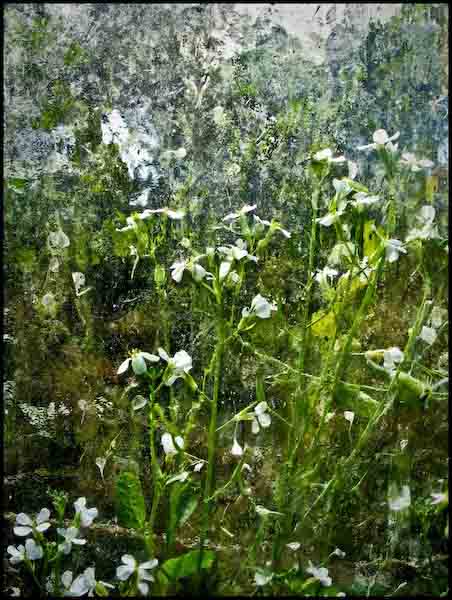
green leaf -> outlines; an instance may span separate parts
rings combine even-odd
[[[177,528],[183,525],[190,517],[192,515],[198,504],[198,498],[192,494],[191,490],[190,483],[177,483],[171,487],[170,499],[169,503],[170,507],[169,525],[167,531],[167,540],[168,548],[170,548],[174,542],[175,533]]]
[[[167,560],[162,566],[159,575],[163,580],[163,582],[170,581],[175,581],[181,578],[189,577],[197,573],[198,569],[199,556],[200,550],[194,550],[172,559]],[[216,556],[214,552],[210,550],[204,550],[202,560],[201,569],[209,569],[213,566]]]
[[[144,499],[140,480],[137,474],[129,471],[124,471],[119,476],[116,482],[116,512],[119,523],[125,527],[141,529],[144,525],[146,512]]]

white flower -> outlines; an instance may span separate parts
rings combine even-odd
[[[116,568],[116,575],[119,580],[124,581],[128,579],[133,573],[137,572],[138,588],[143,595],[149,594],[149,587],[146,581],[154,581],[153,576],[148,572],[156,567],[158,563],[158,559],[153,559],[144,563],[138,564],[134,557],[126,554],[121,557],[123,564]]]
[[[439,237],[438,229],[434,222],[436,211],[434,207],[430,205],[424,205],[421,209],[420,213],[417,217],[417,219],[420,224],[420,228],[415,228],[408,233],[406,240],[408,242],[414,239],[431,239]]]
[[[200,265],[196,263],[193,263],[191,270],[191,271],[193,278],[196,282],[200,282],[207,274],[208,272]]]
[[[116,231],[121,232],[138,228],[138,226],[134,218],[135,217],[130,216],[126,218],[126,221],[127,225],[121,228],[116,228]]]
[[[329,283],[328,279],[332,279],[339,274],[338,271],[327,266],[326,266],[322,269],[324,270],[319,270],[316,274],[314,278],[321,286],[328,286],[330,282]]]
[[[284,236],[285,237],[289,239],[291,237],[291,233],[288,231],[284,229],[278,224],[275,222],[271,222],[267,220],[261,219],[257,215],[253,215],[256,225],[257,228],[258,226],[265,227],[273,227],[273,229],[281,232]]]
[[[350,427],[353,424],[355,413],[351,411],[344,411],[344,418],[350,423]]]
[[[65,248],[70,245],[70,241],[67,235],[60,228],[58,231],[50,233],[48,237],[48,242],[51,248],[57,250]]]
[[[107,458],[103,457],[97,457],[95,461],[96,466],[98,467],[101,475],[102,480],[104,480],[104,469],[106,465],[107,461]]]
[[[398,139],[400,135],[400,132],[397,132],[393,135],[390,138],[387,133],[384,129],[379,129],[374,132],[373,137],[373,143],[366,145],[357,147],[358,150],[372,149],[376,149],[384,147],[388,150],[393,151],[397,150],[397,145],[392,144],[392,142]]]
[[[204,465],[204,462],[197,462],[194,466],[193,470],[195,471],[193,472],[200,472]]]
[[[161,441],[164,451],[166,455],[172,455],[177,454],[178,450],[177,451],[176,446],[180,449],[184,449],[184,439],[180,436],[176,436],[173,442],[173,437],[170,433],[166,432],[161,436]]]
[[[182,279],[183,273],[186,268],[187,268],[188,264],[189,263],[185,260],[179,260],[181,261],[176,261],[169,267],[172,271],[171,276],[175,282],[179,283]]]
[[[338,548],[337,548],[328,556],[336,556],[339,558],[344,558],[346,555],[346,553]]]
[[[135,206],[146,207],[150,190],[150,188],[147,188],[143,190],[139,196],[129,202],[130,206]]]
[[[357,163],[352,161],[348,161],[349,177],[349,179],[354,180],[356,177],[358,173],[358,167]]]
[[[437,333],[435,329],[431,327],[423,326],[419,336],[419,339],[423,340],[425,342],[429,345],[432,345],[435,341],[437,337]]]
[[[185,471],[173,476],[167,480],[166,485],[168,485],[175,482],[184,482],[188,479],[189,475],[189,471]]]
[[[270,582],[273,578],[273,574],[271,573],[267,573],[261,570],[257,570],[255,574],[254,579],[255,585],[259,587],[263,586]]]
[[[149,218],[153,214],[164,214],[172,220],[181,220],[186,215],[185,211],[180,209],[176,210],[171,209],[167,207],[156,209],[147,209],[140,214],[139,217],[142,220]]]
[[[94,519],[98,516],[98,512],[97,508],[93,508],[89,509],[86,508],[86,497],[80,497],[75,503],[74,501],[74,506],[76,511],[76,515],[80,514],[80,525],[83,527],[89,527],[92,523]]]
[[[168,363],[168,369],[170,370],[170,374],[168,378],[165,382],[167,386],[171,386],[178,378],[184,377],[184,375],[189,373],[192,368],[192,359],[186,351],[182,350],[175,353],[174,357],[170,357],[163,348],[159,348],[158,351],[160,357]]]
[[[384,359],[383,365],[386,370],[392,375],[396,369],[396,363],[402,362],[404,358],[403,352],[397,347],[392,347],[383,351],[383,361]]]
[[[283,516],[283,513],[282,513],[275,511],[270,510],[260,505],[256,505],[255,509],[258,515],[263,516],[261,517],[266,517],[273,514],[279,516]]]
[[[390,239],[385,242],[385,250],[386,258],[390,263],[395,262],[399,258],[399,254],[402,253],[406,254],[407,252],[403,245],[399,240],[395,239]]]
[[[58,545],[58,549],[65,554],[69,554],[72,548],[72,544],[81,545],[86,544],[86,540],[78,537],[79,535],[79,529],[75,527],[70,527],[66,529],[62,528],[58,528],[57,532],[60,536],[64,538],[64,542],[63,542]]]
[[[81,292],[81,288],[85,286],[85,276],[83,273],[79,272],[72,272],[72,277],[74,284],[76,292],[76,296],[79,297],[87,292],[92,288],[87,288],[82,291]]]
[[[261,401],[254,409],[255,416],[252,422],[252,433],[256,434],[259,433],[261,427],[264,428],[268,428],[271,423],[271,416],[268,412],[268,406],[265,401]]]
[[[329,227],[338,220],[343,213],[345,207],[343,207],[343,208],[333,213],[331,212],[326,213],[323,217],[317,218],[316,219],[317,222],[322,225],[326,227]]]
[[[35,529],[39,532],[45,532],[51,525],[49,521],[50,516],[50,512],[47,508],[43,508],[37,515],[34,520],[24,513],[17,514],[16,519],[16,526],[13,530],[16,536],[26,536],[33,532]]]
[[[231,221],[235,220],[248,213],[254,211],[257,207],[257,205],[244,205],[239,211],[230,213],[226,215],[223,219],[223,221]]]
[[[10,559],[11,564],[17,564],[27,559],[31,561],[41,559],[43,556],[43,551],[42,547],[37,544],[34,539],[27,539],[25,542],[25,548],[23,545],[19,545],[17,548],[11,545],[7,547],[7,552],[11,555]]]
[[[226,261],[230,263],[234,260],[240,261],[242,258],[246,257],[250,260],[257,262],[257,258],[254,256],[249,254],[247,250],[247,243],[243,240],[237,239],[235,245],[221,246],[217,248],[219,252],[225,255]]]
[[[364,192],[357,192],[354,196],[354,205],[358,207],[370,206],[371,205],[379,201],[379,196],[373,196],[368,194]]]
[[[270,302],[265,298],[259,294],[253,298],[250,309],[244,308],[242,311],[242,317],[248,317],[254,315],[262,319],[270,318],[271,312],[277,310],[276,304]]]
[[[333,159],[333,153],[331,149],[327,148],[318,152],[313,155],[314,160],[319,162],[323,161],[327,161],[329,163],[342,163],[346,162],[346,158],[342,155]]]
[[[436,493],[434,492],[430,494],[432,499],[431,502],[432,505],[436,505],[439,504],[444,503],[449,500],[448,499],[448,494],[446,493]]]
[[[74,580],[70,586],[69,591],[64,595],[78,597],[86,594],[90,597],[94,596],[94,594],[97,582],[95,576],[95,567],[89,567],[80,575]],[[65,572],[67,584],[72,576],[72,572]],[[98,581],[105,587],[113,589],[114,586],[111,585],[102,581]]]
[[[287,543],[286,545],[289,549],[293,551],[297,551],[301,546],[300,542],[290,542],[292,543]]]
[[[327,569],[323,567],[315,567],[310,560],[309,563],[309,567],[305,570],[314,576],[324,587],[328,587],[332,585],[332,580],[328,573]]]
[[[407,508],[411,505],[411,500],[410,489],[408,485],[403,485],[400,491],[398,490],[397,486],[394,482],[390,487],[388,502],[390,509],[394,511],[401,511]]]
[[[425,159],[417,159],[415,155],[412,153],[407,152],[402,154],[402,157],[399,162],[403,165],[409,167],[412,172],[417,172],[425,168],[431,168],[435,165],[431,160]]]
[[[135,412],[136,411],[142,408],[146,405],[148,401],[145,397],[141,395],[138,395],[133,398],[132,403],[132,408]]]
[[[147,368],[145,360],[147,360],[154,363],[160,360],[158,356],[145,352],[134,350],[131,357],[126,359],[119,367],[117,373],[118,375],[124,373],[129,368],[130,362],[132,365],[132,369],[136,375],[144,374],[147,370]]]
[[[243,454],[243,449],[239,444],[235,436],[234,439],[233,445],[231,450],[231,454],[234,456],[242,456]]]

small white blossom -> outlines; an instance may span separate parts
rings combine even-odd
[[[417,159],[413,153],[406,152],[402,154],[402,156],[399,162],[403,165],[409,167],[412,172],[417,172],[425,168],[431,168],[435,165],[431,160],[425,159]]]
[[[89,509],[86,508],[86,497],[80,497],[75,503],[74,501],[74,506],[76,511],[76,515],[80,514],[80,525],[83,527],[89,527],[92,523],[94,519],[98,516],[98,512],[97,508],[93,508]]]
[[[145,359],[152,363],[159,362],[159,356],[145,352],[139,351],[133,351],[131,357],[124,360],[119,367],[117,373],[118,375],[124,373],[128,369],[130,364],[132,365],[132,369],[135,374],[139,375],[144,374],[147,370]]]
[[[233,445],[231,450],[231,454],[234,456],[242,456],[243,454],[243,449],[239,444],[235,436],[234,438]]]
[[[95,576],[95,567],[89,567],[80,575],[74,580],[70,586],[69,591],[64,595],[78,597],[86,594],[90,597],[94,596],[95,590],[97,583]],[[99,583],[108,588],[113,589],[114,586],[100,580]],[[66,575],[66,582],[69,582],[69,575]]]
[[[432,505],[436,505],[440,504],[445,503],[448,501],[448,494],[446,493],[434,493],[434,492],[430,494],[432,499],[431,502]]]
[[[356,162],[352,161],[348,161],[349,177],[353,181],[356,177],[358,173],[358,166]]]
[[[388,239],[385,244],[385,252],[386,258],[390,264],[394,262],[399,258],[399,254],[402,253],[406,254],[407,252],[403,245],[399,240],[395,239]]]
[[[275,511],[270,510],[260,505],[256,505],[255,509],[258,514],[263,517],[268,517],[266,516],[272,515],[283,516],[283,513],[282,513]]]
[[[176,436],[173,441],[173,437],[170,433],[166,432],[161,436],[161,443],[163,447],[164,451],[166,455],[172,455],[177,454],[178,450],[184,448],[184,439],[180,436]],[[177,445],[178,449],[176,449]]]
[[[332,585],[332,580],[328,573],[328,569],[324,567],[315,567],[310,560],[309,565],[306,571],[311,574],[312,574],[314,578],[318,580],[324,587],[328,587]]]
[[[189,477],[189,473],[188,471],[185,471],[173,476],[167,480],[166,485],[168,485],[175,482],[185,482]]]
[[[350,427],[353,424],[355,413],[351,411],[344,411],[344,418],[350,423]]]
[[[325,213],[327,214],[322,217],[316,218],[316,221],[321,225],[326,226],[324,227],[329,227],[337,221],[338,221],[340,217],[343,213],[344,212],[344,208],[343,208],[339,210],[336,210],[336,212],[331,212]]]
[[[163,360],[168,363],[168,368],[170,372],[168,378],[165,382],[167,386],[171,386],[177,379],[186,376],[192,368],[192,359],[184,349],[175,353],[174,357],[170,357],[163,348],[159,348],[158,353]]]
[[[155,559],[139,564],[138,563],[133,556],[126,554],[121,557],[122,563],[116,570],[116,575],[119,580],[124,581],[130,578],[133,573],[137,573],[138,590],[144,595],[147,595],[149,591],[149,587],[146,581],[154,582],[154,578],[149,571],[155,568],[158,564],[158,560]]]
[[[260,432],[260,428],[268,428],[271,424],[271,416],[268,411],[268,406],[265,401],[261,401],[254,409],[255,416],[252,422],[252,433],[256,434]]]
[[[346,555],[346,553],[338,548],[337,548],[328,556],[336,556],[339,558],[344,558]]]
[[[48,242],[50,247],[55,250],[60,250],[65,248],[70,245],[70,241],[67,235],[60,228],[58,231],[50,233],[48,237]]]
[[[396,363],[402,362],[404,358],[403,352],[397,347],[392,347],[383,351],[383,361],[384,359],[383,365],[386,370],[392,375],[396,369]]]
[[[398,139],[400,135],[400,132],[396,132],[395,134],[390,137],[384,129],[379,129],[374,132],[373,137],[373,143],[366,145],[357,147],[358,150],[385,148],[393,152],[397,149],[397,145],[392,144],[392,142]]]
[[[321,286],[329,286],[331,280],[340,273],[335,269],[326,266],[321,270],[317,271],[314,278]]]
[[[254,315],[262,319],[266,319],[271,317],[271,312],[277,310],[276,304],[270,302],[265,298],[259,294],[253,298],[250,308],[244,308],[242,311],[242,317],[248,317]]]
[[[254,211],[257,207],[257,205],[244,205],[239,211],[230,213],[226,215],[223,219],[223,221],[233,221],[250,212]]]
[[[170,267],[171,272],[171,276],[173,280],[179,283],[181,282],[184,270],[187,269],[188,263],[188,261],[184,260],[178,260],[180,261],[175,261]]]
[[[357,192],[354,196],[354,205],[358,207],[363,207],[372,205],[379,201],[379,196],[374,195],[370,195],[364,192]]]
[[[434,207],[430,205],[426,205],[422,207],[417,219],[420,225],[420,228],[415,228],[411,230],[407,236],[406,241],[407,242],[417,239],[423,239],[421,240],[438,238],[439,234],[438,229],[434,222],[436,211]]]
[[[315,161],[321,162],[322,161],[326,161],[329,163],[342,163],[346,162],[346,158],[342,155],[338,157],[334,158],[332,150],[330,148],[326,148],[326,149],[316,152],[313,157]]]
[[[147,209],[140,214],[139,217],[142,221],[154,214],[164,214],[172,220],[181,220],[186,215],[185,211],[180,209],[176,210],[171,209],[167,207],[156,209]]]
[[[398,488],[396,484],[391,484],[388,501],[389,508],[394,511],[398,512],[407,509],[411,504],[411,498],[410,489],[408,485],[403,485],[399,492]]]
[[[43,557],[43,551],[42,547],[37,544],[34,539],[27,539],[25,542],[25,548],[23,545],[19,545],[17,548],[11,545],[7,547],[7,552],[11,555],[10,560],[11,564],[17,564],[27,559],[31,561],[38,560]]]
[[[423,326],[419,336],[419,340],[420,339],[425,342],[429,345],[432,345],[435,341],[437,337],[437,333],[435,329],[431,327]]]
[[[276,230],[279,231],[288,239],[291,237],[291,233],[288,231],[284,229],[278,224],[274,221],[273,224],[269,221],[264,219],[260,219],[257,215],[253,215],[256,225],[257,228],[258,226],[265,227],[274,227],[272,228]]]
[[[107,461],[108,460],[104,457],[97,457],[95,461],[96,466],[98,467],[101,475],[102,480],[104,480],[104,469],[106,465]]]
[[[49,521],[50,516],[50,512],[47,508],[43,508],[37,515],[35,519],[33,519],[24,513],[17,514],[16,519],[16,525],[13,530],[16,535],[23,537],[28,535],[34,531],[43,532],[47,530],[51,525]]]
[[[121,232],[136,229],[138,228],[138,226],[134,218],[135,217],[130,216],[126,218],[126,221],[127,225],[121,228],[116,228],[116,231]]]
[[[271,581],[273,577],[273,573],[267,573],[261,570],[257,570],[255,574],[254,579],[255,585],[259,587],[261,587],[265,585]]]
[[[60,543],[58,546],[59,551],[63,552],[63,554],[69,554],[72,548],[72,544],[81,545],[86,545],[86,539],[79,538],[79,530],[75,527],[70,527],[66,529],[62,528],[58,528],[57,532],[60,536],[64,538],[64,542]]]
[[[293,551],[297,551],[301,546],[300,542],[290,542],[292,543],[287,543],[286,545],[289,549]]]

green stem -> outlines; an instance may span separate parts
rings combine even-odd
[[[208,462],[203,499],[204,503],[204,512],[200,538],[200,548],[198,568],[199,574],[201,576],[201,567],[205,540],[208,534],[212,489],[214,481],[215,467],[215,461],[217,437],[217,423],[218,403],[220,388],[223,362],[225,339],[225,325],[223,319],[221,297],[220,295],[218,322],[217,320],[217,343],[215,351],[214,381],[211,405],[211,412],[208,441]]]

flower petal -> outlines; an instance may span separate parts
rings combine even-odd
[[[117,373],[118,375],[123,373],[128,369],[131,358],[128,358],[127,359],[123,361],[117,371]]]
[[[32,532],[32,529],[29,527],[14,527],[14,529],[13,530],[15,535],[20,536],[26,536]]]
[[[147,360],[151,362],[158,362],[160,361],[160,357],[150,353],[146,352],[141,352],[141,356]]]
[[[262,428],[268,428],[271,424],[271,417],[269,413],[263,413],[259,415],[258,416],[258,420]]]
[[[48,521],[50,517],[50,513],[49,509],[45,508],[43,508],[38,514],[36,518],[36,523],[38,524],[43,523]]]
[[[32,520],[29,516],[24,513],[20,513],[16,515],[16,522],[19,526],[20,525],[32,526]]]

